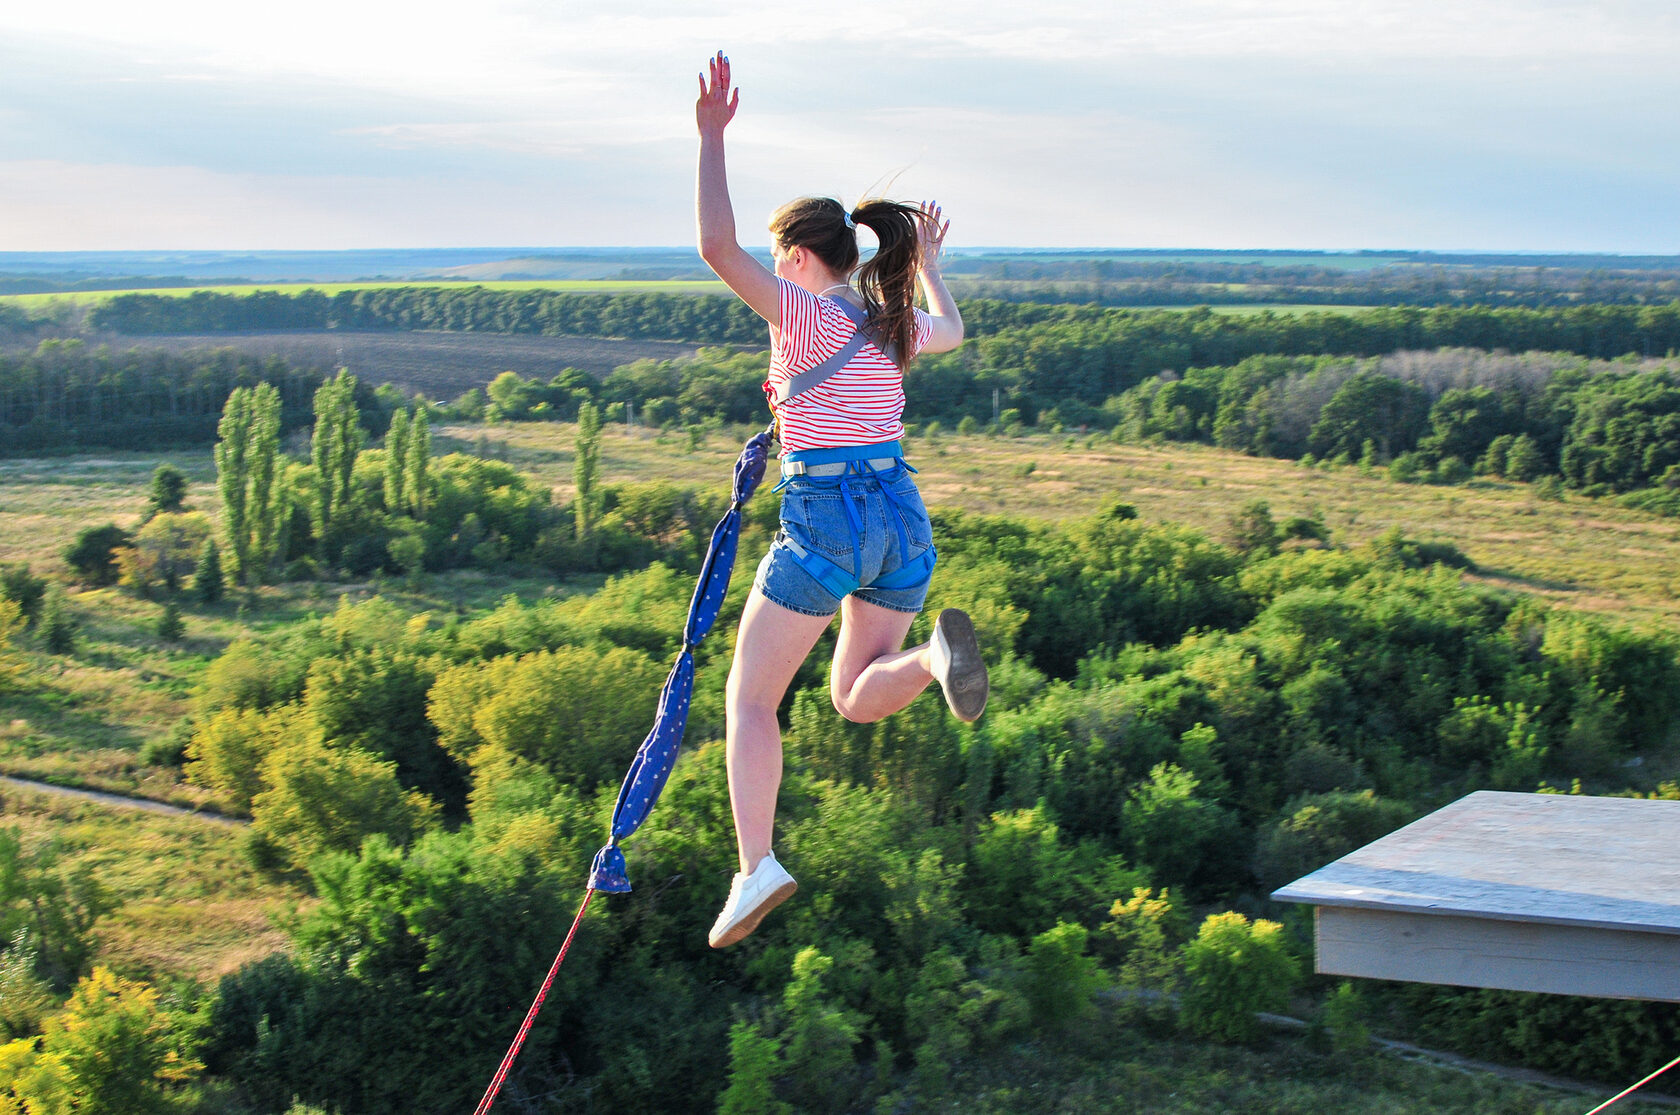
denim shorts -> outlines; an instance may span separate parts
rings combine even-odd
[[[930,583],[925,580],[916,587],[895,589],[872,587],[872,582],[897,570],[908,559],[915,558],[932,545],[932,526],[910,471],[901,464],[873,475],[849,475],[845,486],[862,526],[859,536],[861,554],[854,554],[851,527],[843,507],[840,478],[793,477],[783,488],[780,515],[781,529],[758,569],[753,586],[774,603],[793,611],[814,616],[833,616],[840,606],[840,599],[801,566],[788,538],[845,568],[856,569],[860,586],[852,594],[871,604],[912,614],[922,610]],[[904,527],[905,550],[895,520]],[[890,490],[891,501],[883,493],[883,488]]]

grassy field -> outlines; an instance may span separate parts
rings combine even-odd
[[[306,900],[300,888],[258,875],[240,852],[244,830],[191,817],[157,815],[125,807],[75,800],[7,786],[0,807],[0,826],[20,829],[26,846],[56,840],[62,866],[87,866],[121,906],[97,925],[101,961],[127,974],[154,978],[170,976],[208,981],[285,947],[286,939],[275,921]]]
[[[1119,445],[1103,439],[1032,434],[1016,438],[944,435],[911,439],[910,452],[928,505],[1056,521],[1087,515],[1115,497],[1135,505],[1146,520],[1183,522],[1221,538],[1233,513],[1257,498],[1266,500],[1275,519],[1321,514],[1338,545],[1360,546],[1397,525],[1412,540],[1453,542],[1478,564],[1476,579],[1536,595],[1561,605],[1628,620],[1680,625],[1680,523],[1584,498],[1542,499],[1531,485],[1486,481],[1453,487],[1396,484],[1381,469],[1366,475],[1356,467],[1313,467],[1204,447]],[[607,428],[603,473],[610,480],[665,480],[693,486],[725,484],[742,435],[718,433],[692,451],[685,435]],[[561,500],[570,499],[573,426],[518,423],[486,430],[459,428],[442,431],[466,445],[481,437],[504,448],[509,460],[549,481]]]

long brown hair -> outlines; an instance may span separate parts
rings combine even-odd
[[[908,367],[914,354],[915,324],[914,305],[919,257],[919,212],[914,207],[884,199],[866,199],[849,213],[836,199],[806,197],[785,204],[772,216],[768,230],[783,247],[803,247],[813,252],[834,273],[848,277],[857,268],[857,286],[884,345],[896,345],[896,362],[901,370]],[[858,270],[859,255],[855,229],[847,224],[847,218],[872,229],[879,245],[871,259]]]

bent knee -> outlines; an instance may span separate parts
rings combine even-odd
[[[836,711],[845,719],[853,723],[866,724],[875,722],[885,718],[880,713],[865,709],[855,705],[841,695],[831,692],[831,700]]]

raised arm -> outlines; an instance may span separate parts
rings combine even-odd
[[[964,336],[964,326],[955,301],[945,284],[939,268],[939,255],[950,224],[937,204],[924,202],[921,206],[919,281],[927,300],[933,328],[930,340],[920,351],[934,353],[950,351],[960,346]]]
[[[738,244],[734,215],[728,189],[724,149],[724,130],[734,116],[739,102],[738,88],[731,96],[729,60],[720,52],[709,61],[709,75],[700,75],[700,93],[695,110],[700,140],[697,176],[696,208],[699,252],[704,261],[737,296],[774,327],[780,327],[780,286],[775,276]]]

